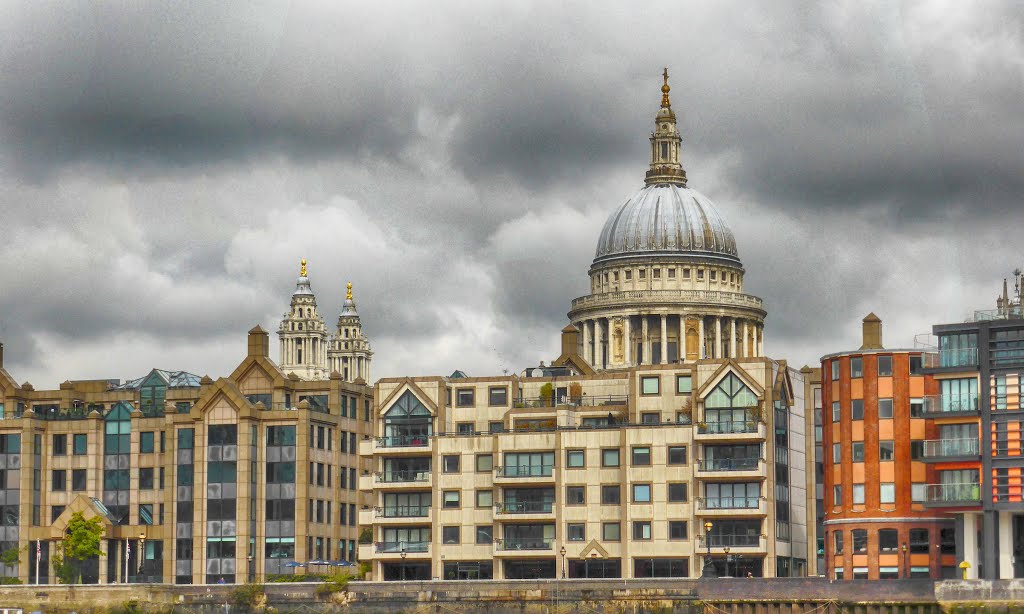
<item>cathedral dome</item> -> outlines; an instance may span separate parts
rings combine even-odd
[[[613,212],[606,221],[598,241],[594,264],[625,258],[663,256],[673,257],[688,256],[723,261],[736,265],[740,265],[733,233],[711,200],[695,190],[678,183],[658,183],[647,185]]]

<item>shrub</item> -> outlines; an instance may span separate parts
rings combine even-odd
[[[316,594],[320,596],[327,596],[346,591],[349,583],[353,578],[348,572],[339,572],[329,576],[325,579],[324,583],[316,588]]]
[[[262,585],[250,583],[247,583],[232,590],[229,595],[229,602],[246,610],[251,610],[265,600],[265,593]]]

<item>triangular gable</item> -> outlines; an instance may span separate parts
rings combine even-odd
[[[596,370],[583,358],[577,354],[569,355],[563,354],[551,362],[551,366],[570,366],[574,368],[582,375],[592,375],[596,374]]]
[[[223,398],[237,414],[239,418],[244,417],[254,417],[255,411],[251,402],[243,396],[233,382],[225,378],[220,378],[201,393],[199,398],[190,410],[190,414],[194,420],[202,420],[206,413],[212,410]]]
[[[104,537],[111,538],[115,524],[112,520],[109,513],[99,500],[82,495],[77,495],[50,526],[50,539],[62,539],[72,517],[76,513],[81,512],[86,520],[99,517],[104,528]]]
[[[588,544],[581,552],[579,558],[582,559],[592,558],[592,554],[596,553],[599,558],[608,558],[610,553],[599,544],[596,539],[592,539]]]
[[[11,396],[16,391],[20,389],[20,387],[7,371],[2,367],[0,367],[0,390],[3,390],[5,396]]]
[[[702,399],[706,397],[729,373],[736,375],[760,400],[764,400],[764,389],[758,382],[751,378],[743,368],[732,359],[728,359],[719,368],[696,392],[697,398]]]
[[[431,414],[436,416],[438,411],[437,404],[430,400],[429,396],[410,378],[404,378],[400,386],[396,387],[379,406],[383,410],[393,404],[399,398],[401,394],[407,391],[411,392],[428,410]],[[387,411],[381,411],[382,414]]]
[[[113,405],[104,417],[104,420],[129,420],[134,409],[134,407],[128,401],[119,401]]]
[[[226,378],[240,385],[249,375],[253,371],[258,369],[271,381],[274,388],[283,387],[285,383],[286,377],[276,363],[266,357],[260,356],[247,356],[231,374]]]
[[[773,391],[773,400],[778,401],[782,392],[785,391],[788,402],[786,406],[793,406],[794,398],[792,383],[789,373],[789,369],[785,362],[781,362],[778,374],[776,376]]]

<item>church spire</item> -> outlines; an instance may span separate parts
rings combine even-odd
[[[655,122],[655,129],[650,136],[651,146],[651,162],[650,169],[646,174],[646,185],[670,183],[686,187],[686,174],[680,162],[680,150],[681,138],[678,132],[675,115],[671,108],[669,93],[671,89],[668,83],[668,72],[666,67],[663,73],[662,97],[661,106],[656,115]]]

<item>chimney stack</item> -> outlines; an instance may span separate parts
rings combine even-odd
[[[882,342],[882,322],[880,318],[873,313],[869,313],[863,320],[862,328],[863,332],[863,343],[859,350],[884,349]]]
[[[3,344],[4,343],[0,342],[0,369],[4,368],[3,367]]]
[[[257,357],[269,357],[269,334],[258,325],[248,332],[248,356]]]
[[[561,342],[561,356],[575,356],[579,354],[580,340],[580,332],[574,325],[570,324],[562,329]]]

